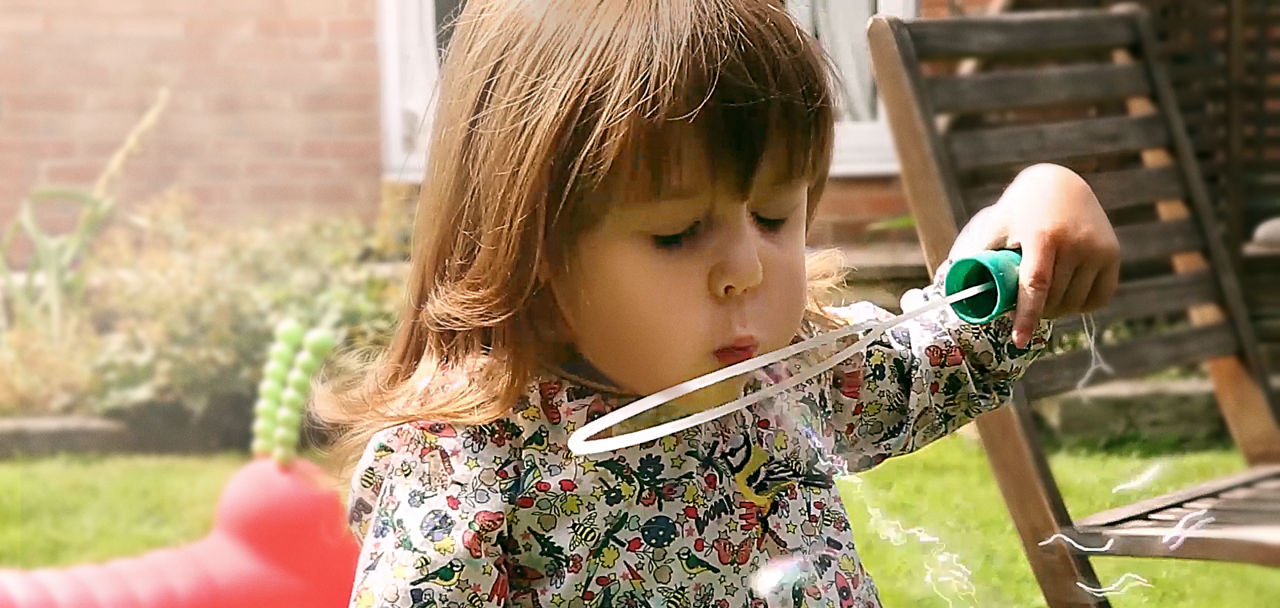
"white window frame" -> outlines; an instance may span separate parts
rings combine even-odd
[[[424,99],[420,91],[412,103],[425,105],[420,123],[417,127],[419,135],[429,133],[434,112],[439,71],[439,58],[435,45],[435,3],[431,0],[377,0],[376,12],[379,57],[381,148],[383,180],[400,183],[419,183],[425,174],[426,150],[409,146],[411,125],[405,119],[405,109],[411,102],[405,98],[411,93],[410,73],[423,82],[431,92]],[[402,28],[414,27],[404,20],[418,16],[418,41],[430,40],[433,44],[410,47]]]
[[[434,3],[430,0],[377,0],[377,20],[379,51],[381,99],[381,151],[384,180],[416,184],[425,173],[426,151],[409,149],[409,127],[404,119],[407,71],[412,68],[414,76],[433,83],[438,76],[438,58],[435,47],[408,49],[401,29],[406,15],[416,15],[435,24]],[[882,103],[878,102],[877,119],[865,121],[841,121],[836,124],[833,155],[830,173],[831,177],[863,177],[896,175],[900,169]],[[917,15],[920,0],[879,0],[878,13],[909,17]],[[431,94],[419,133],[429,133],[434,98]],[[434,27],[422,34],[434,41]],[[863,24],[850,24],[861,29]]]
[[[830,177],[861,177],[890,176],[899,174],[899,165],[894,144],[882,102],[877,94],[876,119],[863,121],[843,120],[836,123]],[[916,17],[922,0],[878,0],[876,13],[906,17]],[[866,24],[850,24],[850,27],[864,28]],[[865,42],[865,35],[860,38]]]

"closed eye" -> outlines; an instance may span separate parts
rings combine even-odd
[[[671,250],[678,249],[684,245],[689,240],[698,234],[702,226],[702,221],[696,221],[689,228],[679,233],[667,235],[653,235],[653,243],[660,249]]]
[[[778,232],[785,224],[788,218],[769,218],[762,216],[759,214],[753,214],[755,221],[767,232]]]

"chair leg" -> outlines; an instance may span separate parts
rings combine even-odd
[[[1062,543],[1038,544],[1062,530],[1070,528],[1071,521],[1043,454],[1028,409],[1020,398],[1014,403],[980,416],[976,423],[996,479],[1019,534],[1030,565],[1050,608],[1110,608],[1106,597],[1097,597],[1080,586],[1099,588],[1097,577],[1086,557],[1072,552]]]

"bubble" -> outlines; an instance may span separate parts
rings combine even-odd
[[[772,558],[750,576],[752,589],[757,596],[770,599],[782,599],[784,605],[790,603],[791,590],[795,584],[804,584],[817,580],[817,573],[812,559],[799,553]]]

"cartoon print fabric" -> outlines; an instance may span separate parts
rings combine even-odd
[[[455,608],[489,606],[592,608],[647,606],[729,608],[769,606],[751,588],[751,576],[773,557],[800,551],[815,557],[816,576],[790,584],[784,591],[795,607],[867,608],[880,606],[875,587],[861,564],[832,476],[844,469],[865,470],[892,456],[916,450],[1009,399],[1012,384],[1044,346],[1050,323],[1042,322],[1027,350],[1012,346],[1009,316],[983,326],[963,325],[947,308],[888,331],[866,351],[785,396],[804,408],[762,403],[686,431],[612,453],[576,457],[565,447],[570,434],[588,421],[621,405],[618,397],[550,376],[536,379],[508,419],[481,426],[460,426],[423,421],[385,429],[372,439],[355,472],[349,501],[351,526],[363,543],[350,604],[354,608]],[[837,311],[850,322],[891,318],[887,311],[862,303]],[[791,416],[815,411],[813,431],[798,432]],[[846,461],[838,468],[825,461],[830,449]],[[932,287],[926,297],[941,297]]]

